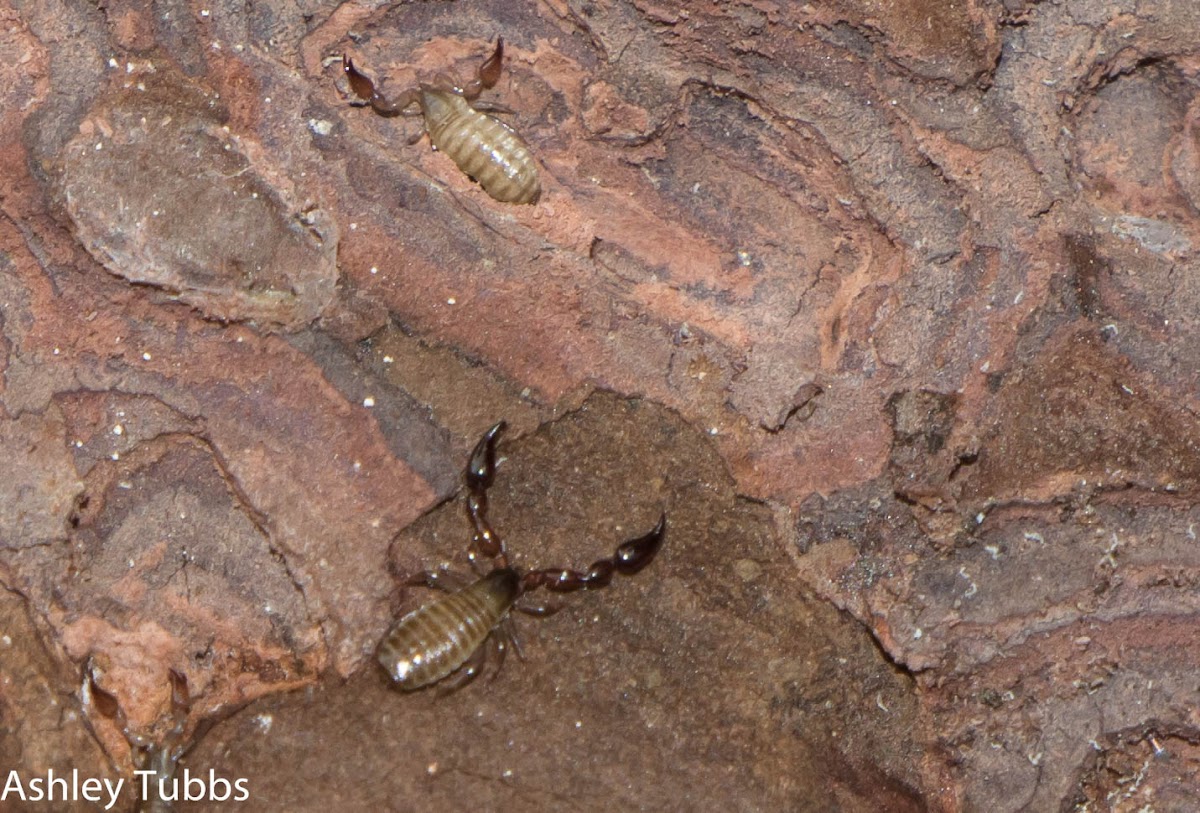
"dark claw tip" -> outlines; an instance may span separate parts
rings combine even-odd
[[[354,66],[353,61],[347,54],[343,54],[342,63],[344,73],[354,94],[363,102],[370,102],[375,95],[374,84]]]
[[[466,472],[467,485],[473,494],[481,494],[490,486],[495,466],[495,445],[497,437],[507,426],[506,422],[501,420],[489,429],[477,443],[471,455]]]
[[[614,562],[617,571],[624,575],[632,575],[638,572],[650,563],[659,551],[665,538],[666,523],[664,512],[654,528],[645,535],[623,543],[617,550]]]

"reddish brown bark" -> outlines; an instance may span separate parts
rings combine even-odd
[[[8,465],[0,486],[1,762],[30,776],[77,767],[89,777],[129,775],[139,743],[164,743],[172,734],[172,671],[187,681],[186,767],[247,778],[260,809],[482,808],[964,810],[1169,808],[1196,781],[1200,728],[1195,709],[1198,454],[1197,77],[1200,13],[1192,2],[610,2],[350,4],[117,0],[102,4],[10,2],[0,16],[0,448]],[[521,567],[585,567],[667,511],[670,536],[653,566],[524,629],[527,660],[446,700],[387,692],[369,656],[394,614],[425,596],[399,590],[397,576],[463,557],[469,530],[455,495],[466,450],[500,417],[512,424],[491,509]],[[391,92],[446,70],[469,76],[499,35],[505,39],[504,75],[482,98],[504,105],[542,168],[537,206],[500,205],[426,142],[408,144],[421,122],[353,106],[340,66],[347,52]]]

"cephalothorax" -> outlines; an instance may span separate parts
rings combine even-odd
[[[409,690],[424,688],[456,673],[452,688],[457,688],[479,675],[490,647],[502,658],[509,644],[514,645],[510,614],[513,609],[533,615],[548,615],[558,608],[517,603],[524,595],[540,587],[562,593],[607,586],[615,573],[632,576],[651,562],[665,538],[665,514],[649,533],[621,544],[611,558],[596,561],[585,571],[555,568],[521,572],[509,564],[505,545],[489,524],[487,492],[494,478],[496,438],[506,425],[500,421],[485,434],[472,453],[464,476],[468,490],[467,512],[475,530],[469,556],[474,564],[480,555],[493,559],[496,567],[471,583],[444,570],[420,573],[408,582],[453,592],[402,617],[393,626],[378,647],[377,658],[398,689]]]
[[[439,74],[433,82],[422,82],[392,99],[386,98],[369,78],[356,69],[351,59],[343,54],[343,69],[351,88],[357,97],[383,116],[397,115],[417,103],[433,146],[448,155],[463,172],[478,182],[490,196],[501,202],[536,204],[541,192],[538,170],[525,141],[510,127],[481,110],[488,109],[499,112],[504,108],[494,105],[473,104],[483,90],[493,87],[500,78],[504,39],[498,37],[495,52],[480,66],[476,78],[464,85],[448,74]]]

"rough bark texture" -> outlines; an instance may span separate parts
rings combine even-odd
[[[1196,665],[1200,660],[1200,340],[1200,7],[1191,0],[708,2],[363,2],[191,0],[0,1],[0,506],[0,769],[124,777],[154,749],[188,750],[178,770],[248,778],[251,810],[483,809],[1008,810],[1189,810],[1200,782]],[[457,487],[467,450],[499,417],[511,421],[491,509],[519,567],[585,566],[668,513],[667,547],[645,572],[564,600],[560,615],[520,623],[525,659],[448,697],[391,692],[370,656],[394,615],[430,596],[402,586],[410,573],[447,561],[462,569],[469,535]],[[537,206],[500,205],[424,141],[419,117],[382,117],[350,102],[342,53],[393,93],[443,73],[469,78],[500,35],[507,45],[502,81],[486,94],[535,151],[544,191]]]

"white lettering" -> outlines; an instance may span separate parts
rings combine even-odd
[[[148,780],[157,775],[154,770],[134,770],[134,776],[141,778],[140,789],[140,800],[144,801],[150,801],[150,789]]]
[[[52,768],[47,770],[46,791],[46,797],[47,801],[55,801],[55,787],[61,782],[62,796],[62,801],[71,801],[71,796],[69,795],[70,789],[66,779],[61,777],[57,778],[54,777],[54,771]]]
[[[0,794],[0,801],[7,800],[9,793],[14,792],[19,795],[22,801],[29,801],[26,797],[24,788],[19,775],[15,769],[10,771],[3,790]]]
[[[134,775],[140,782],[134,786],[140,789],[140,801],[179,801],[181,796],[184,801],[212,801],[223,802],[229,800],[240,802],[250,800],[249,779],[241,778],[231,781],[217,775],[214,769],[209,768],[207,782],[202,775],[194,775],[188,768],[184,768],[181,776],[164,775],[152,770],[135,770]],[[124,780],[120,779],[108,790],[111,801],[104,809],[111,809],[117,800]]]
[[[179,795],[178,783],[174,776],[164,776],[160,775],[157,782],[158,800],[168,802],[173,802],[177,800]],[[166,793],[167,782],[170,782],[171,790],[170,796]]]
[[[222,777],[217,777],[214,770],[209,768],[209,801],[223,802],[229,799],[232,793],[232,787],[230,782]]]
[[[109,801],[105,806],[106,811],[110,809],[117,803],[123,787],[124,778],[122,777],[117,779],[115,783],[107,778],[104,779],[104,784],[108,791],[109,797]]]
[[[109,779],[87,778],[80,781],[78,769],[73,769],[70,783],[64,775],[56,777],[53,769],[48,769],[46,777],[32,777],[26,784],[14,768],[9,773],[0,794],[0,802],[7,801],[10,795],[29,802],[52,801],[76,802],[81,798],[90,802],[103,801],[105,789],[109,800],[103,808],[110,811],[119,801],[123,788],[124,778],[119,778],[114,781]]]
[[[189,770],[185,768],[184,773],[184,797],[185,801],[200,801],[205,799],[207,794],[208,788],[203,778],[192,776]],[[193,796],[193,782],[198,788]]]

